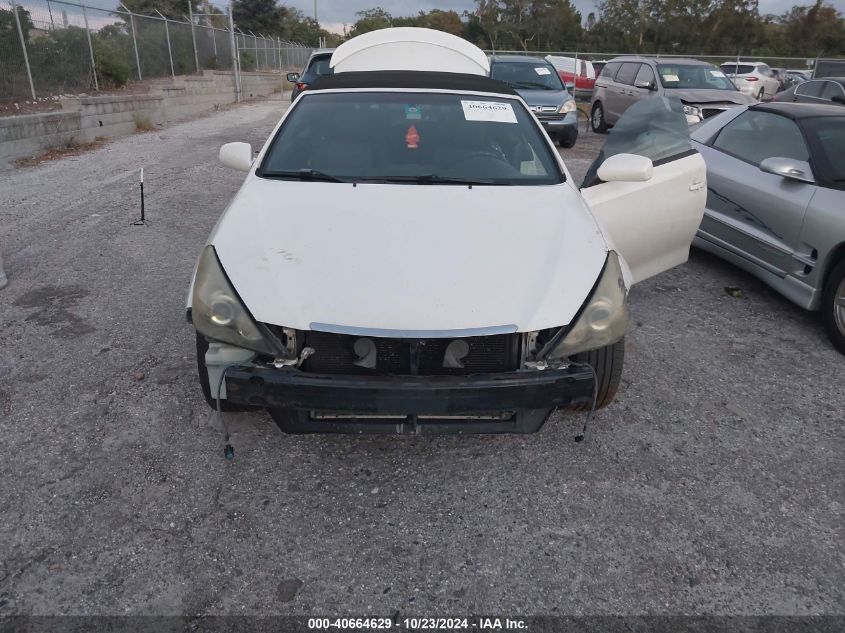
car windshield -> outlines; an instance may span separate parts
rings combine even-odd
[[[405,91],[315,92],[306,95],[290,113],[271,144],[258,172],[259,176],[270,178],[336,181],[498,185],[542,185],[559,183],[565,180],[548,143],[533,117],[518,100],[503,95],[498,97]]]
[[[721,70],[728,75],[745,75],[753,73],[755,69],[754,65],[726,63],[720,66]]]
[[[701,89],[736,90],[732,82],[727,78],[722,70],[710,66],[698,65],[658,64],[657,69],[663,87],[667,89]]]
[[[508,83],[515,88],[559,91],[564,89],[558,74],[554,67],[542,61],[534,62],[493,62],[491,70],[491,78]]]

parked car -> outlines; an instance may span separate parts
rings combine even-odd
[[[552,64],[566,87],[572,90],[574,97],[589,97],[592,93],[597,73],[592,62],[581,58],[548,55],[544,58]]]
[[[330,75],[334,72],[329,64],[334,49],[316,50],[310,55],[302,72],[303,73],[288,73],[286,77],[287,81],[294,84],[291,95],[291,101],[295,100],[300,93],[308,88],[311,83],[321,76]]]
[[[789,75],[785,69],[779,68],[771,68],[773,77],[778,81],[778,93],[791,88],[795,83],[794,79]]]
[[[753,97],[759,101],[772,99],[779,90],[779,82],[768,65],[762,62],[726,62],[720,65],[720,69],[728,76],[742,93]]]
[[[591,100],[590,113],[592,131],[603,133],[617,122],[628,107],[641,100],[662,96],[676,97],[683,103],[688,122],[692,124],[720,113],[726,109],[754,101],[739,92],[720,70],[709,64],[692,59],[674,59],[670,61],[643,57],[626,56],[615,58],[609,61],[597,79]]]
[[[224,212],[201,253],[189,293],[188,316],[196,330],[198,375],[208,405],[226,411],[246,406],[267,408],[282,429],[291,432],[534,432],[555,407],[601,407],[612,401],[621,381],[629,285],[684,262],[702,214],[706,193],[704,160],[692,150],[682,107],[678,100],[653,99],[630,108],[591,171],[596,177],[579,191],[558,152],[516,91],[488,77],[489,63],[482,51],[462,38],[425,29],[403,28],[369,32],[340,45],[331,60],[336,74],[318,79],[286,112],[256,157],[247,143],[228,143],[219,150],[224,165],[246,172],[245,181]]]
[[[808,80],[798,84],[787,90],[776,95],[774,100],[778,102],[796,102],[822,104],[836,104],[845,105],[845,78],[828,77],[830,78]]]
[[[704,218],[695,241],[696,245],[721,257],[752,273],[793,302],[807,310],[820,310],[829,337],[839,351],[845,353],[845,187],[845,110],[839,106],[792,103],[774,103],[738,108],[702,124],[691,135],[695,146],[704,157],[707,164],[708,195]]]
[[[794,83],[800,83],[808,80],[812,78],[812,72],[807,70],[786,69],[786,73],[793,79]]]
[[[541,58],[512,55],[495,55],[490,58],[490,77],[508,84],[524,99],[551,138],[563,147],[570,148],[574,146],[578,137],[577,107],[572,95],[567,91],[555,69],[549,62]]]

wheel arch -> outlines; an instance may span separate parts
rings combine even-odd
[[[821,283],[821,288],[825,288],[830,275],[835,267],[842,261],[845,259],[845,240],[833,248],[824,262]]]

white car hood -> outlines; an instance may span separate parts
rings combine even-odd
[[[310,329],[389,336],[453,336],[510,331],[530,331],[567,324],[585,301],[605,263],[607,247],[601,232],[577,191],[568,184],[526,187],[381,184],[349,184],[266,180],[250,175],[210,237],[224,269],[244,303],[258,321],[305,330]]]

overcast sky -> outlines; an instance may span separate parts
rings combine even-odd
[[[395,16],[414,15],[420,10],[440,9],[444,10],[453,9],[460,13],[465,10],[474,8],[477,4],[472,0],[317,0],[319,21],[332,30],[341,30],[344,23],[351,25],[356,19],[355,12],[380,5]],[[794,4],[812,4],[811,0],[759,0],[760,12],[779,14],[789,10]],[[314,0],[282,0],[282,3],[299,8],[309,16],[313,15],[314,7]],[[581,11],[583,18],[591,11],[595,11],[595,3],[591,0],[573,0],[574,5]],[[834,0],[830,3],[845,13],[845,0]]]

